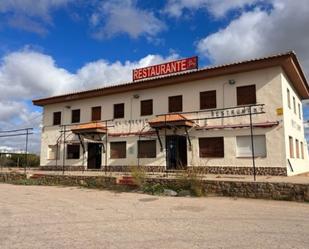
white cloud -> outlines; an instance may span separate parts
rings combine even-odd
[[[255,57],[259,57],[270,54],[290,50],[295,50],[301,61],[304,66],[304,71],[308,76],[309,70],[309,52],[308,48],[309,40],[309,6],[307,0],[301,0],[297,1],[291,0],[272,0],[273,8],[267,11],[259,8],[243,13],[224,28],[200,40],[197,45],[197,49],[200,54],[207,57],[216,64],[226,63],[237,60],[241,60]]]
[[[229,11],[237,9],[241,9],[247,6],[251,6],[259,2],[261,2],[264,0],[219,0],[221,1],[215,0],[168,0],[168,1],[165,7],[164,12],[168,14],[173,17],[178,17],[182,16],[185,10],[194,11],[200,9],[204,9],[216,17],[222,17]]]
[[[178,58],[178,54],[172,54],[166,57],[158,55],[148,55],[137,61],[127,61],[123,63],[117,61],[112,63],[106,60],[100,60],[92,62],[86,64],[74,73],[68,71],[58,66],[55,61],[51,56],[45,54],[30,50],[26,48],[22,50],[8,54],[1,59],[0,70],[0,124],[1,130],[20,128],[29,126],[36,127],[35,131],[37,134],[41,118],[39,112],[33,110],[27,100],[45,96],[48,96],[70,92],[96,88],[131,81],[132,77],[132,69],[160,63]],[[14,138],[7,140],[0,139],[0,145],[10,146],[18,148],[23,145],[23,141]],[[39,140],[39,133],[31,138],[32,149],[38,152]]]
[[[109,38],[118,34],[128,34],[132,38],[137,38],[143,35],[147,37],[155,36],[160,32],[166,28],[165,24],[156,17],[152,11],[145,10],[138,8],[135,0],[110,0],[108,1],[102,1],[98,8],[96,12],[91,15],[90,22],[94,29],[94,37],[101,39]]]
[[[0,13],[6,14],[6,23],[12,27],[31,32],[37,33],[41,35],[46,35],[47,31],[46,25],[51,25],[52,21],[51,12],[61,7],[65,7],[69,2],[72,2],[72,0],[0,0]]]

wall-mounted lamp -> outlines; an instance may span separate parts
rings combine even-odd
[[[134,99],[138,99],[140,97],[139,94],[134,94],[133,97]]]
[[[237,82],[233,79],[231,79],[228,81],[229,85],[233,85]]]

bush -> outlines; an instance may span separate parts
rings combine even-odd
[[[146,173],[144,169],[140,167],[135,166],[131,166],[133,167],[130,167],[131,175],[133,177],[134,181],[135,184],[141,188],[142,188],[145,183],[146,177]]]

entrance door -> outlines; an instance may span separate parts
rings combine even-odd
[[[176,170],[185,169],[187,165],[187,146],[186,137],[184,136],[172,135],[174,136],[167,136],[166,139],[167,159],[167,169],[172,170]]]
[[[88,153],[87,168],[90,169],[99,169],[101,168],[102,152],[102,144],[96,143],[88,143]]]

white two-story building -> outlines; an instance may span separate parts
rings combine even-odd
[[[58,169],[73,170],[96,169],[111,171],[128,171],[131,166],[138,166],[150,171],[181,170],[195,168],[205,173],[224,174],[253,174],[255,169],[257,175],[293,175],[309,171],[308,149],[303,126],[302,100],[309,98],[309,86],[294,52],[289,53],[225,65],[193,70],[114,86],[34,100],[34,104],[43,107],[43,123],[41,143],[41,167],[47,169]]]

